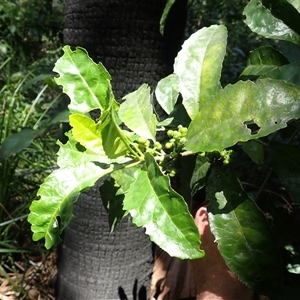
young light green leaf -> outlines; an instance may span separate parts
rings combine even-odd
[[[28,128],[23,128],[20,132],[9,135],[3,142],[0,148],[0,162],[12,155],[16,154],[23,150],[25,148],[29,146],[37,136],[43,133],[43,130],[36,130]]]
[[[214,100],[205,104],[188,128],[186,149],[195,153],[205,151],[219,151],[235,144],[239,141],[245,141],[265,136],[279,129],[287,126],[287,122],[291,119],[300,117],[300,87],[283,81],[270,79],[259,79],[255,83],[250,81],[245,82],[241,81],[233,85],[228,85],[216,95]]]
[[[283,40],[292,42],[296,44],[300,44],[300,35],[294,31],[281,20],[273,16],[271,12],[262,4],[261,0],[251,0],[245,8],[243,13],[246,17],[245,22],[249,27],[252,31],[263,36],[267,38]]]
[[[241,75],[251,75],[255,76],[266,75],[271,71],[281,66],[289,64],[289,62],[285,56],[281,53],[270,46],[265,46],[251,51],[249,57],[247,61],[247,66]]]
[[[153,112],[153,107],[151,101],[150,88],[144,83],[139,89],[127,95],[122,99],[126,99],[120,106],[118,114],[120,119],[122,120],[127,127],[140,136],[155,141],[156,129],[156,125],[157,121],[155,116]]]
[[[124,203],[124,208],[131,214],[133,222],[138,226],[142,226],[146,228],[146,232],[155,243],[161,248],[166,251],[172,256],[178,257],[184,259],[190,259],[203,257],[204,253],[200,248],[200,237],[194,221],[183,198],[171,188],[169,178],[163,175],[154,159],[150,154],[145,153],[145,169],[139,170],[135,173],[136,180],[131,184],[125,196]]]
[[[91,162],[86,162],[88,163],[79,164],[59,169],[56,170],[47,177],[41,186],[37,194],[41,200],[33,201],[30,207],[30,213],[27,220],[32,224],[31,229],[33,233],[33,240],[36,241],[45,238],[45,247],[48,249],[59,242],[60,242],[60,234],[62,231],[68,224],[72,218],[72,210],[74,202],[76,202],[80,192],[87,188],[92,187],[98,179],[112,172],[114,167],[112,165],[105,169],[98,166]]]
[[[89,57],[85,49],[77,47],[75,51],[71,50],[70,46],[63,47],[64,55],[57,61],[53,70],[61,76],[55,79],[57,84],[63,86],[63,90],[69,97],[72,102],[68,105],[70,112],[74,113],[78,112],[83,114],[95,109],[107,109],[110,105],[110,103],[113,98],[111,90],[110,81],[111,77],[107,71],[101,63],[97,64]]]
[[[101,117],[102,124],[100,129],[102,137],[103,144],[103,148],[106,154],[109,159],[115,159],[122,156],[126,156],[129,150],[128,147],[130,141],[121,128],[117,124],[115,118],[115,113],[112,109],[108,112],[105,112]]]
[[[129,157],[122,156],[115,159],[109,159],[106,154],[103,148],[101,151],[96,152],[86,149],[79,144],[74,138],[71,131],[65,134],[68,136],[68,142],[64,144],[58,141],[57,143],[60,147],[58,152],[57,165],[61,168],[68,166],[73,166],[78,164],[80,165],[89,162],[97,162],[101,164],[116,164],[123,165],[133,160]]]
[[[174,66],[174,72],[179,78],[179,91],[183,98],[183,103],[190,118],[193,119],[199,111],[199,105],[203,106],[206,102],[210,102],[213,95],[221,89],[220,81],[222,65],[226,50],[227,30],[225,26],[221,25],[214,25],[207,28],[203,28],[195,33],[187,40],[183,44],[182,49],[178,54]]]
[[[103,152],[101,133],[94,120],[89,117],[82,114],[72,114],[69,116],[70,124],[73,127],[72,130],[73,137],[83,146],[87,149],[92,151],[96,153],[100,153]]]
[[[242,189],[235,176],[228,168],[226,171],[220,169],[214,168],[208,179],[206,188],[208,200],[210,201],[208,206],[210,226],[216,240],[220,252],[229,268],[239,277],[239,280],[246,284],[250,289],[260,294],[271,296],[277,295],[281,290],[283,286],[283,269],[281,255],[274,236],[264,214]]]
[[[157,101],[163,109],[168,115],[173,111],[178,98],[179,92],[179,79],[177,75],[176,74],[172,74],[160,80],[157,85],[155,92],[155,94]]]

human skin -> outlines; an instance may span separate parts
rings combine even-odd
[[[205,251],[206,254],[204,258],[193,261],[192,266],[195,278],[196,278],[197,300],[239,300],[237,299],[245,300],[249,300],[253,299],[254,293],[242,283],[238,280],[237,276],[230,271],[220,253],[215,242],[215,238],[210,229],[207,210],[206,207],[200,207],[197,211],[195,217],[195,221],[201,236],[201,249]]]
[[[237,276],[230,271],[220,253],[217,246],[215,238],[210,229],[208,215],[206,207],[200,207],[195,214],[195,222],[201,236],[201,249],[205,251],[205,257],[195,260],[181,260],[171,257],[165,252],[160,249],[156,250],[156,257],[153,272],[151,287],[151,299],[163,300],[170,299],[180,299],[193,297],[199,300],[268,300],[268,297],[257,295],[246,286],[238,280]]]

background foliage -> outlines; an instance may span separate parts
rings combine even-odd
[[[33,244],[30,237],[28,224],[26,220],[29,205],[43,179],[55,165],[54,154],[57,149],[56,140],[59,136],[59,127],[52,122],[59,111],[61,99],[59,90],[53,80],[53,65],[59,55],[62,43],[63,3],[59,1],[14,0],[3,0],[0,5],[0,174],[0,297],[12,297],[4,299],[35,297],[45,297],[53,288],[54,273],[47,268],[54,263],[53,256],[43,250],[39,244]],[[37,273],[45,270],[44,279],[40,275],[33,280]]]

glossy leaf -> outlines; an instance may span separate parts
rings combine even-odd
[[[28,220],[31,225],[31,229],[33,233],[33,240],[36,241],[45,238],[45,247],[48,249],[60,242],[60,234],[72,219],[72,211],[74,202],[76,202],[80,192],[87,188],[92,187],[98,179],[112,172],[114,167],[110,166],[104,169],[91,162],[69,166],[56,170],[47,177],[41,186],[37,194],[41,200],[33,201],[30,207],[30,213],[28,217]]]
[[[241,81],[233,85],[227,85],[221,92],[216,95],[214,100],[206,104],[191,123],[188,130],[187,137],[186,150],[194,152],[221,150],[235,144],[239,141],[245,141],[265,136],[279,129],[287,126],[287,121],[294,118],[296,119],[300,117],[300,87],[283,81],[268,79],[261,79],[254,83],[249,81],[245,82]]]
[[[124,200],[124,208],[131,214],[133,222],[138,226],[142,226],[146,228],[146,232],[152,241],[156,243],[159,247],[166,251],[172,256],[178,257],[184,259],[190,258],[190,259],[203,257],[204,253],[200,248],[200,237],[194,221],[183,198],[171,188],[169,178],[163,175],[153,157],[146,153],[145,156],[145,168],[135,173],[135,180],[130,186]]]
[[[179,79],[177,75],[176,74],[172,74],[160,80],[157,85],[155,92],[155,94],[157,101],[163,109],[168,115],[173,111],[179,95]]]
[[[127,127],[140,136],[148,139],[155,140],[156,130],[156,117],[153,112],[153,107],[151,101],[150,88],[144,83],[139,89],[129,94],[124,97],[125,101],[121,105],[118,114],[120,118],[124,123]]]
[[[300,164],[300,151],[298,147],[289,145],[280,145],[282,146],[270,147],[268,149],[268,153],[271,159],[273,168],[276,174],[279,178],[282,183],[292,197],[294,202],[300,204],[300,197],[299,184],[300,172],[299,168]]]
[[[99,152],[103,152],[102,143],[101,132],[97,126],[94,120],[93,121],[90,117],[80,114],[72,114],[69,116],[70,124],[73,128],[72,129],[72,133],[75,139],[83,146],[87,149],[92,151],[96,153]]]
[[[174,67],[174,73],[179,77],[179,91],[183,98],[183,104],[187,112],[191,119],[195,117],[199,110],[199,105],[202,106],[208,102],[212,101],[212,96],[221,89],[220,81],[222,65],[226,49],[227,30],[225,26],[221,26],[214,25],[207,28],[203,28],[190,36],[190,38],[184,42],[182,49],[178,54],[175,60]]]
[[[16,154],[23,150],[25,148],[29,146],[37,136],[43,133],[43,130],[36,130],[28,128],[24,128],[20,132],[9,135],[3,142],[0,148],[0,162],[9,157],[12,155]]]
[[[64,55],[57,61],[53,70],[61,76],[55,79],[58,85],[62,85],[64,93],[68,95],[71,101],[68,107],[70,112],[74,113],[78,112],[83,114],[95,109],[106,109],[108,108],[113,97],[111,92],[110,81],[111,77],[107,71],[101,63],[97,64],[89,57],[85,49],[77,47],[75,51],[71,50],[70,46],[63,47]]]
[[[292,42],[300,45],[300,35],[294,31],[282,21],[272,15],[270,11],[262,4],[260,0],[251,0],[245,8],[243,13],[246,17],[245,22],[249,27],[252,31],[265,37],[268,38],[283,40]]]
[[[279,67],[284,65],[289,64],[289,62],[286,57],[272,47],[270,46],[265,46],[252,51],[251,51],[247,62],[247,66],[241,75],[252,75],[256,76],[265,75],[269,72]]]
[[[215,237],[220,252],[229,268],[252,290],[265,295],[272,296],[277,294],[281,291],[283,284],[283,268],[280,253],[273,234],[267,221],[263,213],[254,202],[247,195],[242,189],[233,173],[229,170],[225,171],[220,169],[214,168],[208,180],[206,188],[208,198],[210,202],[208,207],[210,224],[211,229]]]
[[[293,5],[292,5],[286,0],[262,0],[263,5],[271,12],[273,16],[279,19],[291,29],[295,31],[295,32],[299,34],[300,27],[298,21],[300,16],[298,12]]]

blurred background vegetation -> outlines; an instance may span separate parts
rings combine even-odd
[[[55,62],[60,55],[63,44],[62,32],[64,16],[64,0],[1,0],[0,5],[0,167],[0,299],[54,299],[55,271],[55,249],[46,253],[42,244],[31,242],[31,231],[26,219],[30,203],[36,196],[36,192],[43,179],[55,166],[56,139],[61,135],[60,121],[64,121],[65,116],[60,114],[64,103],[60,90],[55,84],[52,71]],[[249,51],[261,45],[263,41],[244,24],[242,12],[248,0],[190,0],[188,20],[186,31],[187,37],[200,28],[214,24],[224,24],[229,30],[228,47],[222,77],[222,84],[234,83],[245,66]]]
[[[61,52],[64,3],[59,0],[1,0],[0,5],[0,175],[0,299],[50,299],[53,291],[55,277],[54,258],[55,253],[46,253],[42,245],[31,241],[30,227],[26,219],[28,212],[28,208],[42,180],[55,165],[56,140],[59,136],[60,128],[53,120],[59,112],[61,104],[61,92],[54,83],[52,69]]]

